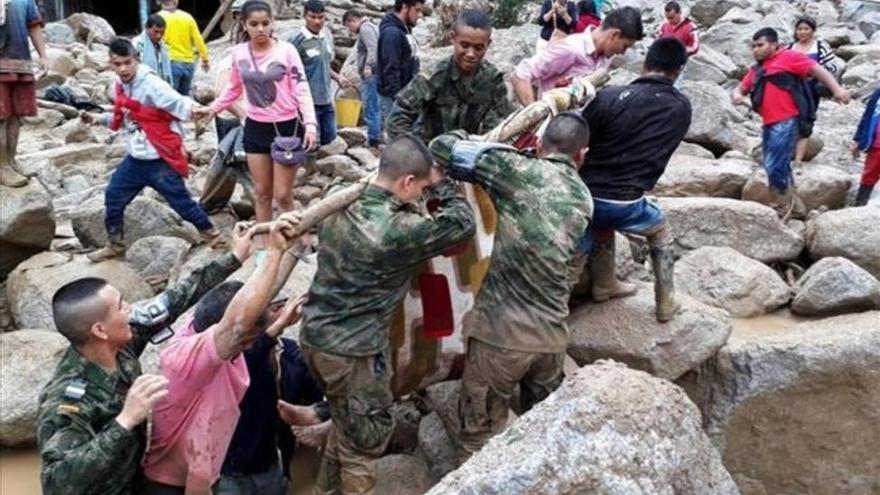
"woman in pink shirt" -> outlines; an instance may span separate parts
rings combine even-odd
[[[248,167],[254,180],[256,196],[256,221],[261,222],[272,220],[273,204],[282,212],[291,211],[293,207],[292,190],[298,166],[282,165],[273,161],[270,152],[272,143],[276,136],[289,137],[295,135],[301,137],[306,148],[312,148],[316,140],[316,121],[313,102],[302,62],[296,49],[291,45],[272,36],[273,19],[270,5],[262,1],[249,1],[243,7],[237,29],[238,44],[231,49],[231,73],[226,90],[210,108],[211,115],[231,107],[244,92],[246,120],[244,126],[243,144],[247,157]]]

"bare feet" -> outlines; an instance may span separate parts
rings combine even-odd
[[[303,406],[295,405],[279,400],[277,405],[280,417],[286,423],[292,426],[305,426],[318,425],[321,421],[315,408],[311,406]]]
[[[328,420],[320,424],[307,426],[292,426],[291,430],[294,435],[302,445],[314,448],[319,448],[323,447],[332,427],[332,422]]]

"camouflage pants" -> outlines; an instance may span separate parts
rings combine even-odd
[[[555,354],[517,351],[497,347],[475,339],[469,339],[467,355],[462,381],[459,403],[459,415],[461,424],[460,441],[467,454],[471,454],[479,450],[490,438],[504,429],[512,396],[516,385],[520,385],[521,408],[526,411],[552,393],[562,382],[564,353]]]
[[[332,428],[327,440],[314,492],[318,494],[374,494],[376,481],[376,461],[384,452],[390,440],[394,427],[394,421],[389,409],[393,399],[390,384],[391,373],[384,354],[367,357],[351,357],[326,354],[303,345],[302,349],[307,363],[323,390],[330,405]]]

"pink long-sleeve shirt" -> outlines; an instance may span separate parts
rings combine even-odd
[[[248,43],[242,43],[233,47],[230,53],[231,59],[230,79],[225,91],[211,106],[212,111],[219,113],[232,105],[244,93],[246,97],[244,103],[246,116],[252,120],[265,123],[288,121],[298,117],[304,125],[316,125],[314,106],[304,68],[296,48],[284,41],[275,40],[274,45],[269,52],[255,56],[257,66],[255,70]]]
[[[592,27],[581,33],[569,35],[561,40],[549,43],[543,51],[527,59],[522,60],[515,69],[514,74],[517,78],[530,81],[537,84],[542,93],[556,87],[556,82],[562,79],[585,76],[599,69],[607,69],[610,65],[610,59],[598,53],[592,39]]]

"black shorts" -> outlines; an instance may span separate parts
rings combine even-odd
[[[243,134],[243,145],[245,153],[266,154],[270,153],[272,143],[278,134],[285,137],[293,136],[295,131],[300,138],[304,138],[304,126],[298,124],[296,119],[275,123],[277,124],[259,122],[247,118],[245,122]],[[275,126],[279,132],[276,132]]]

